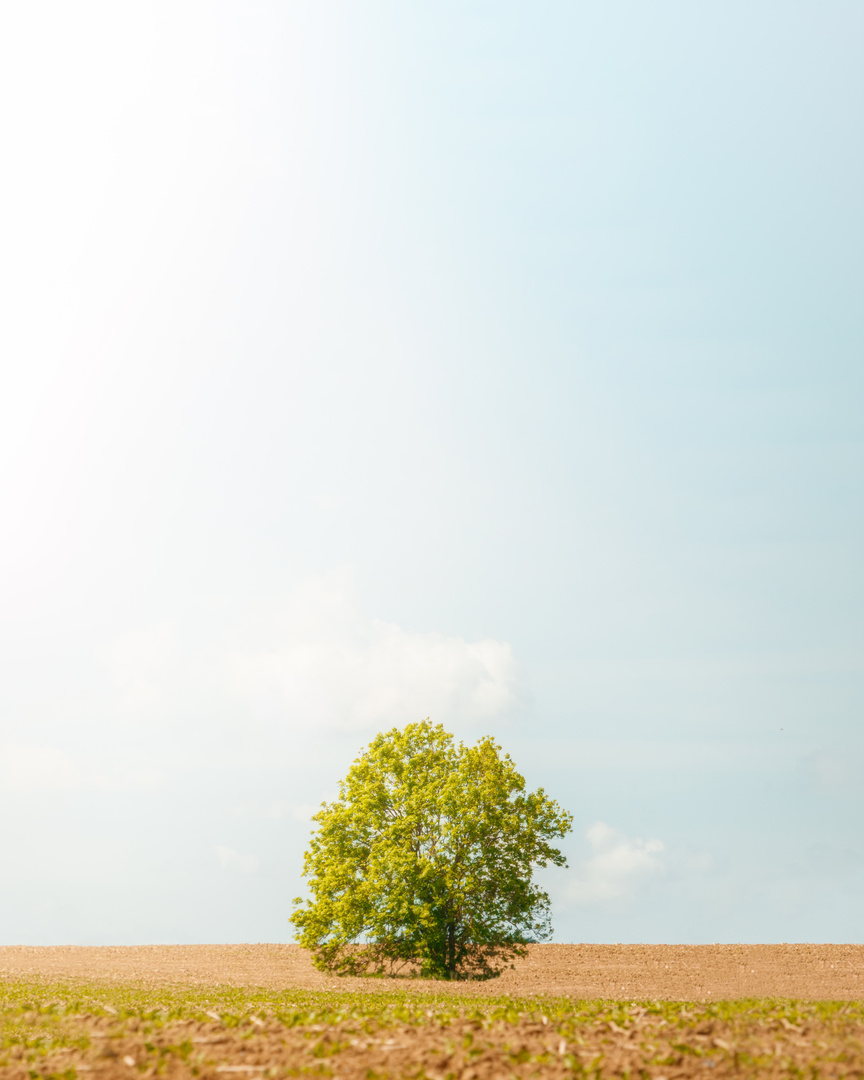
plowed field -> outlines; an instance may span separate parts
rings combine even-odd
[[[846,1000],[864,999],[864,945],[554,945],[531,946],[527,958],[492,982],[446,985],[448,993],[483,995],[550,995],[581,999],[621,999],[713,1000],[758,997]],[[262,945],[99,947],[0,947],[0,974],[129,982],[152,986],[195,984],[364,991],[381,989],[381,980],[330,978],[313,968],[307,953],[296,945]],[[390,984],[404,991],[442,993],[442,983],[417,980],[401,980]]]
[[[335,980],[316,971],[298,947],[260,945],[115,948],[0,948],[0,1076],[23,1080],[125,1077],[316,1076],[363,1080],[409,1077],[428,1080],[588,1076],[675,1080],[685,1077],[864,1077],[864,992],[864,946],[535,946],[516,969],[487,984],[446,984],[403,979]]]

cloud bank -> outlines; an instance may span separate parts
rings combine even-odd
[[[0,791],[130,791],[162,785],[177,767],[195,770],[209,766],[296,761],[303,745],[309,754],[320,739],[336,734],[368,734],[429,716],[452,729],[500,720],[519,705],[522,695],[517,664],[509,643],[491,639],[469,640],[432,631],[417,631],[364,615],[356,601],[349,571],[343,570],[303,580],[287,597],[215,619],[207,634],[194,633],[178,619],[129,630],[93,654],[87,692],[71,703],[67,697],[52,703],[55,716],[42,715],[39,727],[0,716]],[[307,796],[268,806],[267,816],[307,820],[314,808]]]
[[[124,764],[108,767],[80,754],[72,754],[57,746],[16,742],[5,742],[0,747],[0,790],[20,793],[33,792],[72,792],[90,790],[113,792],[159,787],[164,781],[164,773],[150,768],[137,768]]]
[[[231,688],[238,699],[281,712],[296,726],[334,726],[349,730],[366,730],[430,716],[443,721],[480,721],[507,712],[517,704],[519,692],[515,659],[508,643],[487,639],[472,642],[434,632],[414,632],[381,620],[363,618],[351,600],[349,584],[343,574],[307,582],[290,605],[279,640],[270,647],[256,651],[238,651],[229,657]]]
[[[237,629],[225,631],[219,641],[193,653],[184,649],[182,633],[164,625],[123,637],[105,655],[114,683],[118,707],[128,718],[149,721],[181,706],[188,715],[228,713],[291,729],[369,731],[428,717],[446,723],[482,722],[509,712],[520,702],[518,668],[510,644],[492,639],[470,641],[432,631],[418,632],[363,615],[355,602],[349,572],[341,571],[305,580],[279,609],[243,619]]]
[[[629,838],[623,833],[603,822],[597,822],[586,828],[585,835],[594,854],[580,863],[577,875],[567,884],[566,897],[574,906],[620,905],[632,900],[649,881],[665,872],[664,844],[658,839]]]

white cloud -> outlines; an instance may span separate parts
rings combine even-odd
[[[864,764],[864,758],[860,746],[846,744],[842,754],[823,751],[811,753],[801,759],[798,764],[799,774],[808,788],[817,792],[836,794],[851,791],[857,794],[860,790],[859,780]]]
[[[592,856],[580,864],[577,876],[569,882],[566,895],[570,902],[578,906],[584,906],[625,901],[632,898],[645,883],[665,871],[664,844],[659,840],[630,838],[603,822],[597,822],[586,829],[586,837],[593,852]]]
[[[352,601],[350,583],[345,571],[307,582],[294,597],[283,623],[279,641],[260,651],[237,652],[229,659],[233,691],[242,698],[281,708],[296,725],[333,726],[351,730],[379,727],[432,716],[437,720],[483,720],[511,709],[519,699],[516,664],[509,644],[489,639],[474,642],[433,632],[419,633],[401,629],[397,624],[362,618]]]
[[[311,818],[320,808],[320,804],[305,803],[295,803],[281,799],[272,799],[266,802],[252,801],[235,805],[230,809],[235,818],[252,818],[276,820],[289,819],[297,821],[308,822]]]
[[[150,788],[158,786],[165,781],[164,773],[148,768],[130,769],[125,765],[101,763],[98,767],[91,761],[74,756],[56,746],[33,744],[8,743],[0,747],[0,787],[8,791],[20,792],[35,791],[72,791],[88,789],[106,791],[118,791],[133,788]]]
[[[243,854],[227,846],[217,846],[215,850],[221,867],[223,871],[231,871],[246,874],[254,873],[259,868],[259,861],[256,856],[249,854]]]
[[[486,721],[511,711],[521,698],[517,667],[510,644],[488,638],[474,641],[435,632],[414,632],[389,622],[364,617],[355,605],[349,572],[343,570],[304,581],[278,613],[237,620],[244,629],[193,655],[183,652],[184,635],[163,626],[124,638],[104,657],[112,671],[119,709],[128,718],[149,722],[181,704],[186,715],[234,715],[296,729],[373,730],[430,716],[441,723]]]
[[[171,668],[178,660],[179,642],[167,624],[161,624],[146,631],[130,631],[117,640],[108,651],[107,658],[119,698],[119,706],[125,714],[145,713],[159,707],[164,699],[164,693],[171,685]]]
[[[338,509],[343,505],[344,501],[343,496],[329,492],[322,492],[313,497],[313,505],[320,511],[325,511]]]
[[[87,778],[81,767],[72,757],[56,747],[13,744],[6,744],[0,754],[0,774],[4,788],[17,791],[38,789],[71,790],[85,786]],[[90,776],[91,782],[100,778]]]

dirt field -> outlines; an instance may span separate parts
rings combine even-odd
[[[552,945],[531,946],[528,957],[496,980],[484,983],[449,984],[403,979],[394,984],[399,990],[458,994],[532,996],[544,994],[582,999],[659,999],[692,1001],[768,997],[826,1000],[864,1000],[864,945],[725,945],[703,946],[644,945]],[[258,945],[216,946],[56,947],[0,947],[0,975],[136,982],[145,985],[217,984],[278,989],[291,987],[381,992],[381,980],[329,978],[312,967],[307,952],[294,945]]]
[[[229,1073],[259,1077],[334,1077],[344,1080],[479,1080],[582,1077],[639,1080],[764,1077],[816,1080],[864,1076],[864,1005],[858,983],[864,978],[864,946],[536,946],[514,972],[484,984],[450,984],[402,979],[335,980],[316,972],[302,951],[289,945],[113,948],[0,948],[0,1076],[5,1080],[133,1080],[137,1077],[218,1079]]]

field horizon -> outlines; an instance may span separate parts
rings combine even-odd
[[[576,999],[700,1001],[753,998],[852,1001],[864,999],[864,945],[812,943],[683,945],[641,944],[541,944],[529,946],[527,956],[496,978],[482,982],[445,982],[412,978],[340,978],[315,969],[308,951],[295,944],[243,943],[231,945],[45,946],[0,946],[0,977],[33,979],[77,979],[141,984],[147,986],[209,985],[380,993],[387,987],[400,991],[527,997],[546,995]]]
[[[501,977],[483,982],[454,983],[406,978],[333,978],[313,968],[309,954],[296,944],[0,947],[0,1074],[6,1080],[130,1080],[135,1076],[204,1080],[232,1073],[271,1078],[309,1076],[347,1080],[482,1080],[583,1077],[652,1080],[691,1080],[711,1068],[713,1077],[839,1078],[864,1076],[864,945],[537,945]]]

